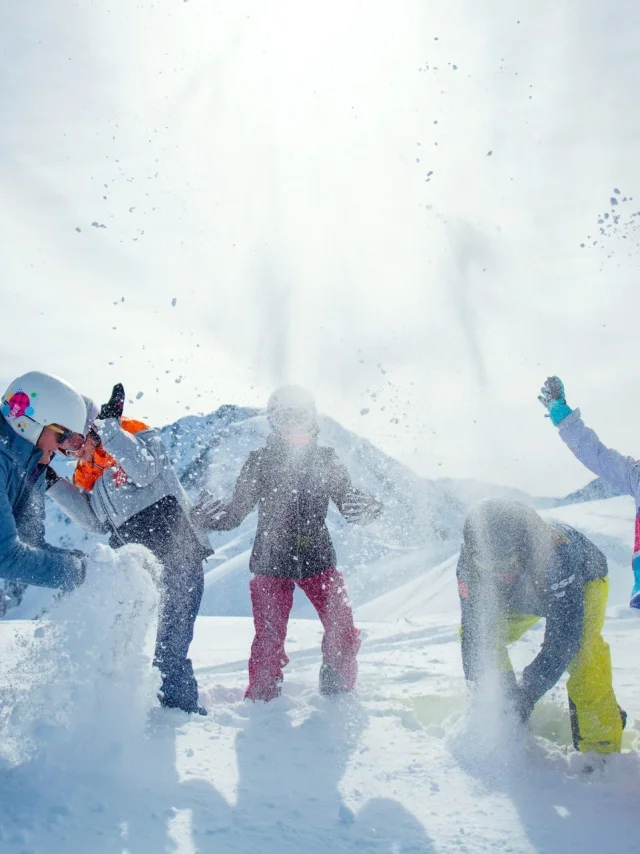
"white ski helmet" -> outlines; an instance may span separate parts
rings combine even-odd
[[[35,446],[45,426],[54,424],[84,435],[83,431],[87,415],[87,410],[82,396],[70,385],[60,378],[37,371],[31,371],[17,378],[10,384],[2,398],[1,412],[7,422],[15,432]]]
[[[273,429],[280,429],[286,422],[289,426],[310,428],[315,425],[317,416],[316,404],[312,395],[305,389],[299,386],[290,385],[277,388],[269,398],[267,406],[268,421]]]

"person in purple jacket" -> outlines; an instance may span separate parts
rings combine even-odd
[[[634,582],[629,606],[640,610],[640,462],[605,446],[593,430],[584,425],[579,409],[572,410],[566,402],[564,386],[558,376],[547,377],[538,399],[547,408],[549,416],[553,424],[558,427],[560,436],[578,460],[594,473],[621,492],[632,496],[636,504],[635,536],[632,563]]]

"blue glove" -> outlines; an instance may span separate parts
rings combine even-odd
[[[554,426],[558,426],[562,420],[570,414],[572,410],[566,403],[564,386],[561,380],[557,376],[548,377],[541,389],[541,393],[537,398],[548,410],[548,414]]]

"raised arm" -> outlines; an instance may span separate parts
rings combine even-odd
[[[604,445],[595,432],[583,423],[579,409],[573,410],[567,405],[562,382],[556,377],[549,377],[542,389],[539,399],[549,411],[549,416],[553,424],[558,427],[560,436],[575,456],[581,462],[591,471],[616,488],[621,492],[637,498],[640,492],[640,466],[636,460]]]
[[[107,418],[100,429],[100,437],[105,451],[114,458],[130,480],[138,487],[144,487],[153,482],[170,463],[160,436],[155,430],[145,430],[135,434],[129,433],[122,429],[117,418]]]

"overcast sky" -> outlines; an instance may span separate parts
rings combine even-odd
[[[31,369],[50,369],[100,401],[117,381],[125,382],[132,414],[160,424],[225,403],[262,405],[275,384],[295,380],[315,390],[320,408],[426,476],[476,477],[544,494],[561,494],[586,482],[588,475],[561,444],[535,397],[549,372],[564,377],[569,399],[608,443],[639,457],[637,344],[640,183],[640,52],[640,7],[635,0],[620,0],[613,8],[594,0],[457,0],[428,4],[423,0],[235,1],[77,2],[33,2],[0,6],[0,149],[3,335],[0,344],[0,382]]]

